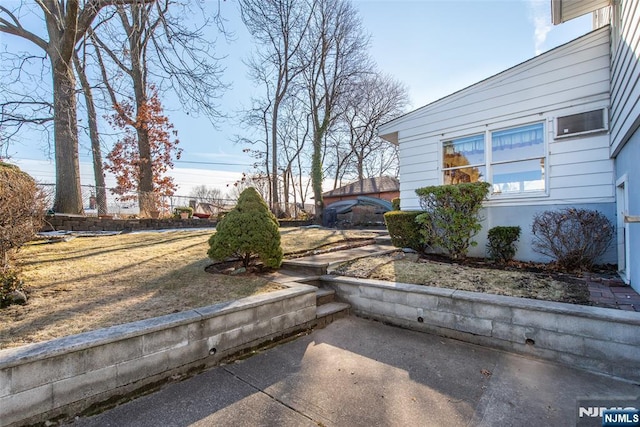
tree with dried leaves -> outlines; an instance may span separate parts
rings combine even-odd
[[[12,8],[0,5],[0,31],[27,40],[45,52],[50,62],[52,77],[54,137],[56,172],[56,191],[54,203],[54,211],[77,214],[83,213],[79,171],[77,112],[75,95],[76,83],[72,62],[74,50],[78,41],[88,30],[95,17],[104,7],[119,4],[129,3],[134,0],[88,0],[81,5],[78,0],[35,0],[35,7],[21,3]],[[24,25],[34,14],[44,20],[47,34],[38,34],[37,30],[28,30]]]
[[[150,91],[153,77],[163,82],[169,82],[176,93],[204,111],[212,120],[221,116],[212,101],[224,87],[219,80],[221,71],[215,59],[208,52],[207,48],[200,48],[198,43],[206,45],[199,30],[190,30],[181,23],[184,16],[176,17],[170,12],[184,4],[167,0],[116,6],[117,19],[106,19],[89,35],[98,48],[96,52],[104,83],[113,104],[123,123],[130,123],[135,128],[138,156],[136,177],[138,181],[136,185],[140,215],[144,217],[157,210],[159,183],[158,179],[159,165],[153,157],[153,146],[159,142],[153,140],[146,126],[139,124],[133,125],[145,116],[151,97]],[[117,77],[123,74],[129,77],[133,95],[128,89]],[[127,98],[134,98],[130,113],[122,107],[128,104]],[[162,192],[166,193],[171,186],[168,182]],[[107,65],[105,55],[112,65]],[[160,91],[160,87],[156,85],[154,90]],[[116,69],[115,73],[107,70]]]
[[[182,151],[177,146],[179,142],[176,138],[177,134],[169,120],[163,113],[157,90],[152,85],[150,89],[151,95],[146,103],[138,107],[134,115],[134,107],[130,104],[118,104],[110,120],[113,126],[124,130],[124,137],[117,142],[107,157],[106,169],[116,176],[117,185],[113,192],[119,195],[121,200],[128,200],[137,198],[141,201],[140,194],[143,192],[140,187],[142,181],[140,175],[142,170],[150,170],[152,183],[151,188],[144,191],[145,195],[142,199],[144,204],[140,205],[140,212],[142,216],[150,216],[152,212],[160,210],[160,196],[172,196],[177,188],[172,177],[166,175],[167,171],[173,167],[173,158],[179,159]],[[139,153],[139,133],[144,133],[148,139],[148,154],[145,158]],[[145,162],[145,167],[140,166]]]

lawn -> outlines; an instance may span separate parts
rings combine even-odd
[[[163,315],[279,289],[279,285],[262,277],[250,275],[238,276],[213,275],[204,271],[211,261],[206,254],[208,247],[207,242],[212,230],[135,233],[95,237],[79,237],[69,241],[54,243],[34,242],[25,246],[20,253],[19,267],[30,300],[26,306],[13,306],[0,310],[0,348],[8,348],[79,333],[95,329]],[[348,240],[374,236],[369,232],[297,228],[282,228],[282,247],[286,254],[323,247]]]

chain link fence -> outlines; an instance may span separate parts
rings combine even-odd
[[[112,188],[106,188],[106,205],[103,210],[99,204],[98,190],[96,186],[82,184],[81,189],[84,212],[86,216],[110,215],[119,218],[127,218],[139,216],[139,209],[137,195],[125,197],[113,193]],[[227,212],[235,206],[237,200],[226,198],[210,198],[174,195],[170,196],[159,196],[159,218],[173,216],[176,208],[191,207],[195,215],[201,217],[216,216],[221,212]],[[300,219],[307,219],[313,210],[313,206],[291,203],[287,205],[281,204],[280,208],[285,217]],[[53,206],[55,195],[55,184],[46,184],[38,184],[45,195],[48,208]]]

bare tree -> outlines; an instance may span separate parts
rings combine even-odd
[[[323,165],[323,150],[327,133],[339,115],[342,97],[348,92],[349,88],[362,74],[370,72],[372,65],[367,54],[368,38],[364,33],[355,8],[349,2],[340,0],[316,0],[313,18],[307,36],[307,42],[301,51],[304,63],[308,64],[304,72],[308,93],[313,133],[313,150],[311,166],[311,175],[313,191],[317,214],[316,219],[321,222],[322,209],[324,205],[322,199]]]
[[[79,172],[77,116],[75,92],[76,81],[72,64],[74,50],[78,41],[88,30],[92,22],[102,8],[118,3],[127,3],[134,0],[87,0],[82,6],[78,0],[35,0],[36,7],[24,6],[22,2],[13,9],[0,5],[0,31],[25,39],[45,52],[49,59],[51,68],[53,88],[54,136],[56,172],[56,193],[54,203],[54,211],[77,214],[83,212]],[[28,22],[29,15],[40,15],[46,24],[47,35],[42,35],[25,28],[22,22]]]
[[[169,0],[162,0],[147,4],[133,3],[127,6],[119,5],[116,10],[123,33],[106,19],[100,27],[101,33],[105,35],[105,40],[94,31],[90,36],[120,72],[128,76],[133,87],[134,110],[130,112],[123,108],[123,101],[119,100],[102,55],[98,52],[104,82],[116,111],[124,121],[135,127],[139,157],[137,178],[138,182],[137,188],[140,213],[145,216],[156,210],[157,197],[155,193],[153,151],[149,128],[139,123],[148,107],[152,78],[170,82],[170,86],[187,105],[203,112],[213,121],[221,116],[212,101],[225,87],[219,79],[222,70],[213,56],[208,51],[209,47],[201,48],[200,44],[204,40],[200,29],[191,30],[182,23],[185,16],[182,10],[177,18],[170,13],[173,9],[188,6]]]
[[[279,215],[279,173],[278,154],[279,150],[278,123],[281,104],[287,95],[290,85],[304,69],[305,65],[299,61],[299,53],[312,15],[313,5],[301,0],[240,0],[242,19],[250,33],[259,45],[259,49],[248,62],[250,74],[254,80],[266,86],[269,108],[271,166],[269,175],[270,183],[270,205],[273,212]]]
[[[382,152],[388,151],[390,143],[379,138],[377,134],[377,128],[382,124],[403,112],[409,102],[408,93],[404,85],[389,76],[377,74],[366,74],[352,86],[345,99],[346,103],[341,116],[349,136],[349,150],[344,158],[353,161],[358,181],[366,178],[365,165],[373,163],[374,157],[381,161],[380,171],[387,170],[389,166],[385,161],[392,157],[395,150],[391,149],[391,156],[381,156]]]
[[[92,155],[95,184],[96,184],[96,198],[98,215],[103,215],[107,214],[107,202],[105,178],[103,167],[103,161],[102,152],[98,128],[98,116],[94,100],[93,89],[87,76],[86,67],[88,61],[86,59],[86,42],[81,47],[80,51],[84,60],[80,60],[79,52],[77,49],[74,53],[73,59],[77,75],[80,81],[87,111],[87,115]]]
[[[218,188],[209,187],[205,185],[200,185],[193,188],[190,193],[190,197],[195,199],[200,202],[204,202],[220,206],[222,206],[224,201],[222,191]]]

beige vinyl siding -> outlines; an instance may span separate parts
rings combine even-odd
[[[621,39],[613,56],[612,73],[611,146],[611,154],[616,155],[638,125],[640,113],[640,2],[633,0],[623,0],[622,5],[622,26],[620,32]]]
[[[580,201],[587,203],[606,200],[613,202],[613,162],[609,157],[609,139],[606,133],[554,140],[554,121],[556,117],[608,107],[610,83],[609,74],[609,26],[590,33],[580,38],[399,118],[383,126],[380,134],[398,132],[400,153],[401,205],[403,209],[413,209],[419,206],[415,188],[442,184],[441,144],[443,140],[468,136],[489,131],[539,122],[545,123],[548,154],[546,171],[548,175],[546,195],[493,196],[487,205],[540,205]],[[598,168],[597,177],[591,178],[592,165]],[[560,175],[553,177],[556,170],[562,171]]]

